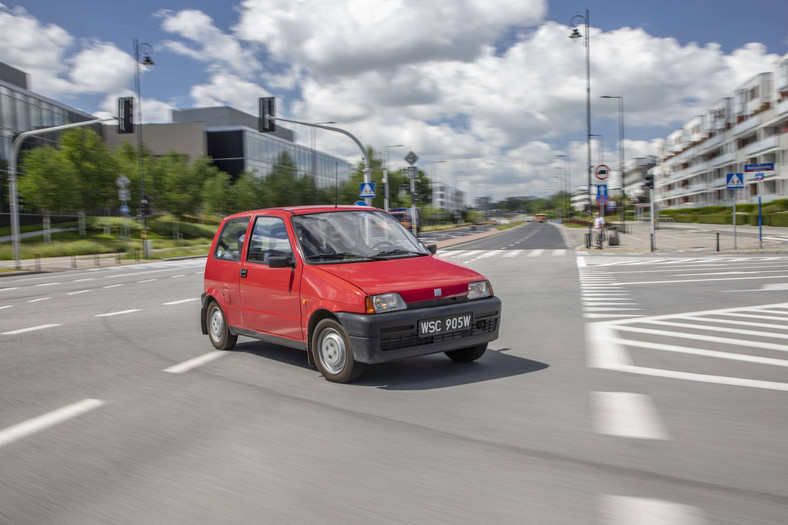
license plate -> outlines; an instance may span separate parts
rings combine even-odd
[[[425,337],[454,332],[471,329],[473,324],[473,313],[463,313],[437,318],[421,320],[418,323],[418,333],[420,337]]]

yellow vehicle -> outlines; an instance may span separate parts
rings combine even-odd
[[[534,214],[535,220],[540,223],[546,222],[547,218],[547,216],[546,214],[536,213],[538,214]]]

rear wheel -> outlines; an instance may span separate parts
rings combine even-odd
[[[229,350],[233,348],[237,341],[237,335],[230,334],[225,315],[217,302],[212,301],[206,311],[206,322],[209,338],[214,347],[221,350]]]
[[[340,323],[332,319],[324,319],[317,324],[312,341],[312,349],[314,360],[325,379],[332,382],[347,383],[357,379],[363,371],[364,364],[355,362],[346,332]]]
[[[481,357],[485,352],[487,348],[487,343],[482,344],[466,348],[445,352],[446,355],[453,360],[459,362],[471,362]]]

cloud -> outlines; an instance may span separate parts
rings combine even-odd
[[[168,40],[163,43],[164,48],[181,55],[209,64],[212,70],[229,69],[233,74],[248,78],[261,69],[261,65],[255,56],[254,49],[247,49],[243,47],[236,37],[224,33],[215,26],[213,20],[203,12],[192,9],[188,9],[177,12],[166,10],[160,10],[154,15],[162,20],[162,29],[169,33],[187,40],[188,42]]]

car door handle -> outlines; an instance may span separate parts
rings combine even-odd
[[[246,278],[247,276],[247,270],[246,268],[242,268],[240,271],[240,275],[242,278]]]

